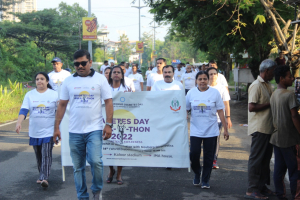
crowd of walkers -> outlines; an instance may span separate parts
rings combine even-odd
[[[48,74],[41,72],[35,75],[36,89],[29,91],[24,98],[16,126],[16,133],[20,132],[22,122],[30,111],[29,128],[29,144],[33,146],[37,162],[39,174],[37,181],[43,187],[48,187],[48,181],[52,160],[52,151],[54,144],[58,144],[61,137],[59,126],[69,103],[69,139],[70,153],[73,164],[75,185],[78,199],[89,199],[85,177],[85,164],[87,160],[90,165],[93,178],[91,188],[93,195],[93,199],[99,199],[103,184],[102,141],[110,138],[112,133],[113,107],[112,92],[139,92],[144,91],[144,78],[138,71],[138,65],[122,62],[118,65],[105,61],[98,74],[92,67],[92,62],[89,52],[85,50],[79,50],[74,53],[74,65],[76,72],[72,75],[62,69],[62,61],[57,57],[52,60],[54,71]],[[292,194],[296,199],[299,194],[297,185],[299,170],[298,171],[300,132],[300,119],[298,113],[298,104],[293,95],[294,94],[286,89],[293,84],[293,79],[287,66],[277,66],[273,60],[264,60],[260,66],[260,75],[251,85],[249,89],[249,125],[248,132],[252,137],[252,141],[248,167],[248,187],[245,198],[254,199],[266,199],[271,195],[276,195],[280,198],[285,199],[285,192],[283,178],[288,168]],[[211,188],[209,182],[212,169],[219,169],[217,161],[222,129],[224,139],[229,140],[228,130],[232,127],[229,102],[230,98],[228,84],[223,74],[218,73],[218,67],[216,62],[212,61],[207,65],[203,65],[198,68],[192,65],[181,63],[176,66],[168,65],[165,58],[157,58],[155,68],[149,67],[145,74],[146,91],[185,90],[187,115],[190,120],[190,155],[191,167],[194,173],[193,184],[205,189]],[[122,166],[109,166],[109,173],[106,178],[106,183],[112,183],[115,173],[118,186],[123,184],[122,173]],[[274,180],[276,193],[268,189],[266,185],[270,183],[270,164],[273,148],[275,156]],[[275,72],[275,82],[279,85],[273,94],[269,82],[273,77]],[[106,113],[106,121],[102,121],[102,108]],[[199,163],[202,149],[203,153],[203,164]]]

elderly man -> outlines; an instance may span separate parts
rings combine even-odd
[[[272,145],[269,143],[271,135],[274,129],[272,122],[272,115],[270,107],[270,98],[272,94],[272,90],[271,86],[269,82],[273,79],[275,66],[277,66],[275,62],[269,59],[262,61],[259,69],[260,73],[256,80],[250,85],[248,93],[249,98],[248,101],[248,135],[252,135],[252,140],[250,154],[248,164],[248,188],[246,193],[245,198],[260,199],[269,199],[266,196],[274,195],[274,193],[265,186],[270,184],[270,160],[272,156]]]

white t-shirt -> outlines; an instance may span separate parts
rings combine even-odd
[[[121,85],[123,84],[121,84],[119,88],[113,88],[111,85],[111,91],[114,92],[132,92],[132,91],[126,84],[125,87]]]
[[[224,104],[222,100],[221,96],[218,90],[214,88],[209,87],[209,89],[203,92],[199,91],[198,87],[194,87],[187,93],[186,98],[186,109],[191,110],[190,129],[190,136],[200,137],[203,138],[214,137],[219,135],[219,131],[217,117],[217,110],[224,109]]]
[[[133,81],[131,81],[133,80],[125,76],[124,77],[125,85],[129,87],[132,91],[133,92],[135,92],[135,86]]]
[[[141,91],[141,87],[140,83],[145,81],[143,79],[143,78],[141,74],[135,73],[137,74],[131,74],[127,77],[133,81],[135,89],[135,91]]]
[[[69,132],[81,134],[103,129],[101,98],[104,100],[112,98],[111,90],[107,80],[105,76],[96,72],[95,72],[93,76],[82,77],[78,76],[77,77],[71,76],[66,79],[62,87],[60,97],[61,100],[69,100],[70,105],[69,128]]]
[[[211,86],[209,87],[214,88],[218,90],[220,94],[223,101],[227,101],[231,100],[229,93],[226,87],[220,84],[215,85],[217,86]],[[218,122],[222,122],[221,121],[219,117],[218,113],[217,112]],[[224,112],[224,116],[225,114],[225,106],[223,110]]]
[[[157,73],[157,67],[154,67],[152,70],[153,73]]]
[[[153,72],[152,71],[148,71],[150,70],[146,71],[145,75],[146,75],[148,79],[149,75]]]
[[[217,83],[222,85],[228,87],[228,84],[226,79],[224,75],[219,73],[218,74]]]
[[[181,81],[184,81],[185,83],[185,89],[192,89],[194,86],[195,88],[196,82],[195,83],[196,78],[195,80],[196,73],[192,72],[190,73],[184,73],[182,76]]]
[[[166,83],[164,80],[160,80],[160,81],[155,82],[153,86],[151,87],[151,91],[156,91],[173,90],[183,90],[183,84],[182,86],[181,82],[174,80],[170,83]]]
[[[132,67],[127,68],[129,69],[125,68],[126,69],[126,73],[123,75],[127,77],[134,72],[132,72]]]
[[[53,136],[54,128],[55,116],[55,112],[57,108],[58,94],[55,90],[47,89],[44,93],[40,93],[35,89],[26,93],[21,107],[30,110],[29,127],[29,136],[35,138],[42,138],[49,137]]]
[[[174,73],[174,79],[178,81],[182,81],[181,80],[182,75],[186,72],[182,69],[179,71],[177,69],[176,69]]]
[[[104,73],[106,68],[110,66],[108,65],[102,65],[100,69],[100,70],[102,73],[103,75]]]
[[[57,72],[53,71],[48,74],[50,81],[49,79],[49,84],[52,86],[53,90],[57,91],[58,89],[58,84],[62,84],[65,79],[72,74],[68,71],[62,69],[60,72]]]
[[[152,87],[156,81],[163,80],[163,74],[151,73],[147,79],[147,87]]]

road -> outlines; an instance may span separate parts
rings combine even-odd
[[[219,158],[218,162],[221,168],[217,170],[213,170],[210,181],[211,189],[203,189],[192,185],[193,173],[189,173],[187,169],[177,169],[167,170],[163,168],[124,167],[123,174],[124,185],[118,186],[115,178],[111,184],[104,183],[103,195],[103,199],[113,200],[134,199],[178,199],[217,200],[236,200],[243,199],[247,186],[247,162],[249,153],[251,138],[247,136],[247,128],[238,124],[247,124],[247,102],[236,102],[232,101],[231,104],[232,112],[231,112],[233,127],[230,131],[230,139],[226,142],[222,140]],[[48,189],[44,189],[39,185],[35,183],[38,177],[38,173],[33,149],[28,144],[28,119],[23,124],[21,135],[19,135],[14,132],[15,123],[0,126],[0,200],[16,199],[29,200],[39,199],[52,200],[76,200],[76,195],[72,167],[66,167],[66,182],[62,181],[61,159],[60,154],[60,147],[55,147],[53,151],[53,163],[50,176]],[[88,187],[91,187],[91,177],[90,170],[87,166],[87,179]],[[104,167],[104,176],[106,177],[108,173],[108,167]],[[289,186],[286,184],[288,193],[290,193]],[[272,184],[270,189],[275,190]],[[271,200],[276,199],[272,196]]]

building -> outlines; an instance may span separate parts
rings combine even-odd
[[[37,5],[36,0],[25,0],[20,3],[17,3],[13,5],[10,5],[8,9],[4,12],[3,13],[4,17],[5,16],[4,20],[6,20],[18,22],[21,21],[18,18],[11,14],[7,14],[10,12],[17,13],[17,12],[24,13],[28,12],[37,11]]]

